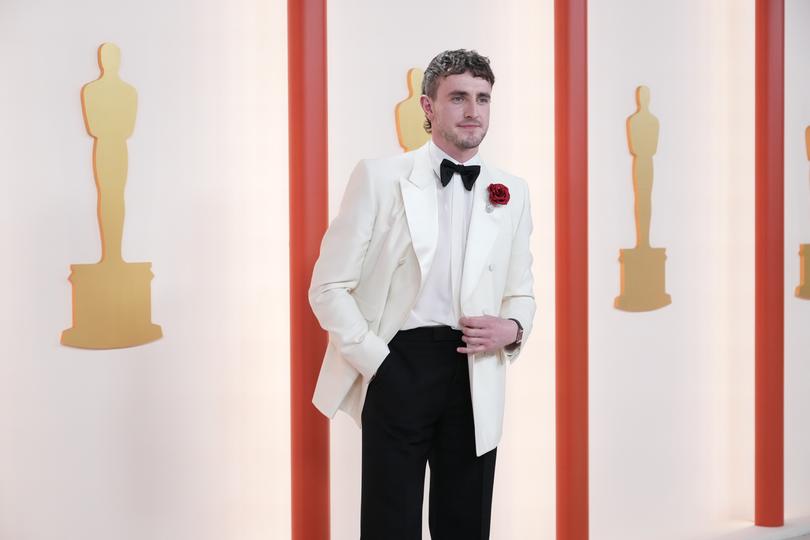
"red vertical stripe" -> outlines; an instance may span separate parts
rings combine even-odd
[[[329,473],[329,421],[314,408],[311,399],[326,343],[326,335],[319,326],[309,306],[307,295],[312,269],[317,258],[321,239],[328,225],[326,15],[326,0],[288,0],[289,155],[290,273],[291,389],[292,540],[328,540],[330,534]]]
[[[755,493],[755,524],[762,526],[782,526],[784,522],[784,322],[783,312],[784,302],[784,194],[784,0],[756,0],[756,99],[755,110],[756,240],[755,390]]]
[[[588,497],[588,313],[587,156],[587,0],[555,0],[555,97],[556,191],[556,305],[557,509],[557,540],[586,540],[589,532]]]

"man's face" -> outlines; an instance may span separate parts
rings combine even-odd
[[[423,95],[421,99],[422,106],[428,119],[431,123],[434,137],[438,137],[460,150],[469,150],[479,146],[487,132],[489,122],[490,104],[492,85],[484,79],[466,72],[458,75],[450,75],[439,80],[435,100]]]

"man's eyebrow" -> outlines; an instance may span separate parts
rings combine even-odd
[[[457,91],[453,91],[449,92],[449,96],[469,96],[470,94],[469,92],[460,90],[455,90]],[[490,98],[491,94],[488,92],[480,92],[475,95],[478,97],[483,97]]]

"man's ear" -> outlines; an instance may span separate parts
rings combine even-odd
[[[428,120],[432,120],[433,114],[432,102],[428,96],[422,95],[420,98],[420,104]]]

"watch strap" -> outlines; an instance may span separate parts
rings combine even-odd
[[[513,350],[521,345],[522,341],[523,333],[523,327],[519,320],[512,318],[508,319],[513,321],[517,324],[518,328],[516,339],[515,341],[504,347],[509,351]]]

